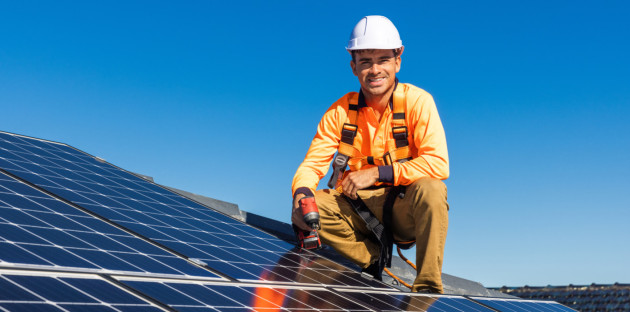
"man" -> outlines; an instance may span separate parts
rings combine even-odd
[[[382,16],[366,16],[354,27],[347,49],[352,57],[350,64],[353,74],[357,76],[361,87],[359,93],[351,92],[339,99],[327,110],[319,124],[316,134],[304,160],[298,169],[293,180],[293,202],[292,223],[304,230],[310,229],[303,221],[298,201],[305,196],[314,196],[320,212],[321,228],[319,232],[321,240],[368,272],[380,277],[380,270],[374,271],[374,265],[380,265],[382,271],[381,247],[364,221],[355,210],[357,203],[366,206],[382,224],[385,217],[395,242],[416,241],[416,262],[419,270],[411,291],[442,293],[441,271],[448,220],[445,184],[441,181],[449,177],[448,156],[444,131],[433,99],[427,92],[409,84],[399,83],[396,76],[401,67],[401,56],[404,49],[397,30],[390,20]],[[336,189],[315,190],[319,182],[326,174],[330,163],[339,148],[335,163],[340,159],[342,170],[346,167],[345,158],[350,169],[336,182]],[[406,185],[405,197],[394,199],[391,216],[383,212],[388,192]]]

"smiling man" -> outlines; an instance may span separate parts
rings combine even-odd
[[[296,227],[309,231],[298,203],[304,196],[314,196],[321,216],[321,228],[319,232],[321,240],[380,280],[382,270],[391,260],[392,242],[404,247],[416,243],[417,276],[413,284],[412,291],[443,293],[441,274],[445,242],[448,225],[448,208],[446,187],[442,181],[449,176],[448,155],[444,131],[432,96],[425,91],[410,84],[399,83],[396,77],[401,68],[401,56],[404,50],[398,31],[390,20],[382,16],[366,16],[353,29],[347,48],[351,55],[350,68],[361,84],[360,92],[350,92],[339,99],[325,112],[304,160],[297,170],[292,184],[293,200],[292,221]],[[318,183],[326,174],[333,158],[333,172],[328,189],[316,191]]]

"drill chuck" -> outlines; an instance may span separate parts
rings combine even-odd
[[[318,230],[320,226],[319,223],[319,213],[317,212],[311,212],[304,215],[304,219],[305,223],[315,230]]]

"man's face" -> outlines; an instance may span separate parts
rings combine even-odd
[[[400,69],[401,60],[400,55],[395,57],[393,50],[389,49],[385,50],[376,49],[374,50],[360,50],[355,53],[355,61],[351,61],[352,71],[358,78],[365,96],[381,96],[386,95],[388,91],[393,90],[395,83],[395,75]]]

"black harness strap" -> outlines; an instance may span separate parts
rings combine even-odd
[[[341,137],[341,142],[343,142],[350,145],[353,145],[355,136],[356,136],[357,130],[357,125],[352,124],[348,123],[344,123],[342,130]]]
[[[344,196],[351,205],[360,218],[365,222],[366,226],[380,244],[380,254],[378,264],[378,270],[375,275],[375,278],[382,279],[382,272],[385,267],[391,267],[391,263],[394,243],[392,227],[392,220],[393,208],[396,198],[403,198],[406,190],[406,186],[393,186],[388,192],[383,208],[383,223],[381,223],[365,204],[361,198],[354,199]]]
[[[388,268],[391,267],[391,262],[393,246],[394,239],[393,238],[393,229],[392,224],[393,208],[396,198],[403,198],[405,193],[406,187],[404,186],[393,186],[388,192],[387,196],[383,206],[383,224],[386,231],[387,239],[391,243],[389,247],[389,254],[386,265]]]
[[[385,267],[391,267],[391,263],[394,240],[393,241],[392,220],[393,206],[397,197],[404,198],[405,186],[393,186],[388,193],[383,208],[383,225],[358,196],[356,200],[344,196],[366,225],[380,245],[380,256],[378,262],[372,265],[377,265],[377,271],[372,273],[376,279],[382,280],[382,272]],[[383,156],[384,164],[391,165],[394,160],[401,163],[411,159],[409,149],[408,130],[405,124],[405,98],[403,93],[395,93],[398,83],[396,79],[396,87],[389,104],[393,114],[392,119],[392,133],[396,146],[396,150],[387,151]],[[339,178],[345,170],[353,151],[348,149],[353,147],[358,127],[356,123],[359,108],[365,106],[362,92],[359,92],[358,104],[349,103],[348,114],[348,122],[344,123],[341,132],[340,146],[333,162],[333,173],[328,183],[329,188],[334,188]],[[374,156],[367,156],[367,164],[376,165]]]
[[[346,196],[344,196],[351,205],[360,218],[365,222],[366,226],[372,233],[380,245],[380,254],[378,262],[374,264],[378,266],[377,272],[372,272],[375,278],[382,281],[382,272],[385,266],[391,267],[391,261],[393,246],[392,234],[388,234],[389,231],[385,227],[367,207],[360,197],[354,200]]]

